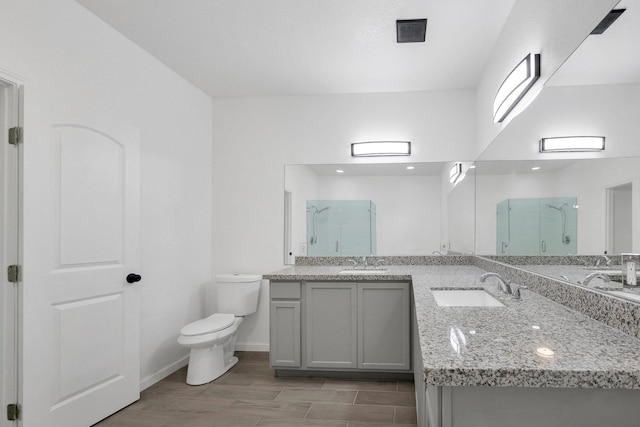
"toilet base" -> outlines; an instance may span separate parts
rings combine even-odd
[[[200,385],[208,383],[220,377],[235,365],[239,361],[235,355],[225,360],[223,345],[217,345],[209,348],[192,348],[190,354],[187,371],[186,383],[190,385]]]

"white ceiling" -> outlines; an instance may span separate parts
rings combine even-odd
[[[76,0],[81,4],[204,91],[215,97],[292,95],[386,92],[471,88],[476,86],[491,52],[515,0],[246,0]],[[396,43],[395,23],[396,19],[417,19],[428,18],[426,43]]]
[[[627,9],[602,35],[590,35],[585,40],[546,84],[559,86],[572,85],[621,84],[640,82],[640,0],[621,0],[614,9]]]
[[[295,95],[408,91],[471,88],[476,86],[492,49],[516,0],[240,0],[76,0],[154,56],[213,97]],[[590,36],[554,76],[548,84],[558,85],[628,83],[640,82],[640,0],[623,0],[615,7],[628,9],[603,35]],[[396,43],[395,20],[428,18],[426,43]]]

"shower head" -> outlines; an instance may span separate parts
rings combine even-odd
[[[546,204],[547,209],[548,208],[551,208],[557,210],[557,211],[561,211],[564,209],[560,208],[559,208],[550,204]]]
[[[331,206],[326,206],[328,207],[325,207],[316,211],[316,213],[319,213],[329,209],[330,207]]]

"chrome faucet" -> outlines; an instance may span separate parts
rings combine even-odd
[[[503,292],[509,295],[513,294],[512,293],[511,287],[509,282],[504,280],[500,274],[491,272],[487,272],[480,276],[480,280],[481,282],[485,282],[488,277],[495,277],[497,278],[499,282],[500,288]]]
[[[612,260],[605,255],[602,255],[597,257],[594,265],[596,267],[600,267],[601,260],[605,262],[605,266],[606,268],[610,267],[611,261]]]
[[[608,275],[601,273],[595,272],[586,276],[582,283],[584,286],[588,286],[589,282],[594,278],[598,278],[602,279],[605,283],[609,283],[610,279]]]

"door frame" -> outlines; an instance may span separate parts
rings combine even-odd
[[[637,181],[634,179],[617,182],[609,185],[605,187],[605,221],[606,225],[605,230],[605,248],[609,254],[614,254],[615,232],[614,199],[617,192],[621,187],[630,186],[631,188],[631,225],[632,229],[638,225],[634,215],[634,211],[638,202],[634,197],[634,191],[636,191]],[[635,243],[632,238],[632,245],[631,252],[633,252],[636,242]]]
[[[0,100],[3,104],[3,113],[0,121],[2,160],[0,195],[2,199],[1,227],[3,228],[1,242],[5,256],[2,260],[2,310],[3,320],[0,335],[1,366],[0,379],[0,397],[2,401],[0,427],[20,425],[20,421],[8,421],[5,411],[8,404],[22,404],[21,369],[22,338],[21,333],[22,293],[20,274],[16,283],[9,283],[6,272],[9,265],[22,265],[22,190],[23,150],[21,142],[12,146],[8,142],[8,132],[11,127],[23,127],[23,82],[0,69]]]

